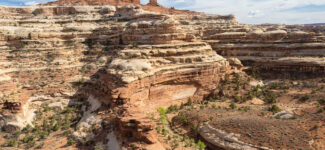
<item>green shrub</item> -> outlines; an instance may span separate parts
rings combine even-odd
[[[264,96],[264,101],[267,103],[271,103],[269,104],[273,103],[276,103],[276,99],[277,97],[276,93],[275,93],[271,91],[266,90],[266,91],[263,92]]]
[[[305,102],[310,99],[310,96],[307,94],[303,95],[299,100],[302,102]]]
[[[166,113],[166,114],[171,113],[178,110],[178,106],[176,105],[172,105],[168,107]]]
[[[192,99],[190,97],[185,105],[187,106],[191,106],[192,104]]]
[[[241,97],[237,95],[235,95],[234,98],[234,102],[238,103],[239,102],[241,101]]]
[[[241,106],[238,110],[247,112],[247,111],[251,110],[251,107],[249,106],[243,106],[242,108]]]
[[[325,105],[325,99],[322,99],[318,100],[318,103],[321,105]]]
[[[46,131],[41,131],[39,134],[40,139],[44,139],[48,136],[48,132]]]
[[[13,133],[13,137],[17,138],[21,135],[21,131],[17,131]]]
[[[230,109],[235,109],[237,107],[235,103],[234,104],[233,102],[229,105]]]
[[[98,146],[98,145],[94,147],[94,150],[104,150],[102,146]]]
[[[68,138],[67,143],[68,146],[72,146],[71,145],[75,144],[75,143],[74,139],[70,138]]]
[[[212,104],[212,108],[214,109],[218,108],[216,106],[216,104]]]
[[[18,142],[15,140],[10,140],[7,145],[9,147],[17,147],[18,146]]]
[[[197,125],[195,124],[193,124],[190,130],[196,137],[198,130],[197,132],[198,128],[197,130]]]
[[[206,147],[205,143],[203,143],[203,142],[199,140],[197,144],[197,146],[198,146],[200,150],[204,150]]]
[[[158,111],[160,115],[165,115],[166,114],[166,110],[164,108],[160,107],[159,106]]]
[[[184,106],[183,102],[182,102],[179,108],[180,110],[184,109]]]
[[[183,126],[185,126],[189,124],[189,122],[184,112],[180,112],[177,116],[177,120],[178,118],[182,123]]]
[[[282,116],[278,115],[274,118],[279,119],[281,119],[281,117]]]
[[[32,128],[29,124],[23,129],[24,134],[25,133],[27,133],[31,132]]]
[[[52,130],[54,131],[58,131],[60,129],[60,125],[61,124],[57,123],[53,126]]]
[[[268,109],[269,111],[274,113],[274,114],[279,112],[282,110],[276,105],[271,105],[273,106]]]
[[[28,142],[26,146],[27,146],[28,149],[34,147],[36,142],[33,140],[32,140]]]
[[[39,144],[36,148],[37,149],[42,149],[44,147],[44,143],[43,142]]]
[[[22,139],[23,143],[27,143],[34,140],[34,136],[31,135],[27,135]]]

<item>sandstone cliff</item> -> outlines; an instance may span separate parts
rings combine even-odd
[[[8,132],[16,127],[22,128],[32,122],[34,109],[38,108],[38,101],[60,101],[59,99],[82,93],[89,97],[89,102],[93,104],[91,113],[85,112],[80,124],[82,130],[101,121],[95,120],[89,122],[93,112],[100,108],[97,103],[107,104],[111,109],[118,109],[119,114],[117,120],[119,126],[116,131],[120,133],[122,139],[127,141],[134,138],[156,146],[162,148],[156,137],[155,124],[144,114],[156,111],[158,107],[166,107],[171,104],[183,102],[189,98],[200,99],[207,97],[217,86],[219,81],[231,68],[228,61],[212,50],[210,45],[201,41],[200,37],[196,37],[197,31],[182,27],[177,17],[142,10],[139,6],[129,5],[125,6],[40,6],[19,8],[7,7],[1,7],[2,16],[1,27],[2,61],[1,68],[2,72],[1,89],[5,90],[1,102],[11,113],[2,113],[2,124]],[[74,135],[81,139],[94,137],[94,135],[78,131]],[[71,84],[87,81],[87,86],[82,89],[74,89]],[[216,16],[216,19],[223,20],[222,16]],[[10,110],[16,108],[16,113]],[[9,91],[8,86],[13,86]]]
[[[86,141],[97,137],[100,133],[88,133],[92,126],[102,123],[103,118],[110,118],[108,114],[102,116],[97,112],[103,108],[115,113],[117,117],[111,122],[114,133],[105,132],[105,136],[119,138],[120,144],[127,147],[135,139],[145,143],[143,147],[154,149],[164,148],[158,140],[154,122],[150,120],[148,114],[156,111],[160,107],[167,107],[172,104],[178,104],[184,102],[190,98],[194,100],[208,98],[218,87],[220,81],[227,74],[233,72],[240,72],[242,65],[237,59],[227,59],[221,56],[230,57],[238,57],[244,64],[254,66],[265,70],[312,73],[317,75],[325,73],[325,61],[323,56],[325,48],[324,27],[272,25],[247,25],[239,24],[233,15],[211,15],[168,9],[158,6],[126,5],[138,1],[123,1],[114,6],[116,1],[77,1],[78,6],[64,6],[56,4],[75,4],[75,2],[62,0],[42,6],[24,7],[0,7],[0,86],[0,103],[2,110],[0,117],[0,125],[9,131],[24,127],[34,121],[33,114],[43,102],[49,102],[61,105],[74,105],[75,96],[83,95],[91,106],[84,109],[84,115],[78,124],[82,128],[74,132],[74,136],[81,141]],[[112,5],[95,6],[109,3]]]

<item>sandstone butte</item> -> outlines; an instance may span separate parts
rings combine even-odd
[[[74,105],[73,97],[77,97],[81,95],[87,98],[91,106],[84,114],[80,122],[81,129],[74,133],[75,138],[82,140],[88,140],[99,136],[94,133],[84,131],[93,125],[101,123],[103,116],[95,112],[104,107],[110,112],[117,111],[118,115],[114,121],[111,133],[107,132],[105,136],[117,138],[118,143],[122,145],[134,139],[144,142],[144,148],[157,150],[165,148],[157,139],[156,125],[150,118],[148,114],[155,112],[160,107],[167,107],[172,104],[179,104],[190,99],[202,99],[207,98],[211,95],[225,75],[232,72],[242,72],[242,64],[259,68],[266,71],[293,72],[299,72],[317,76],[325,73],[325,26],[284,25],[247,25],[238,23],[233,15],[212,15],[195,12],[164,8],[152,0],[148,5],[141,5],[139,0],[60,0],[37,6],[21,7],[0,7],[0,107],[3,111],[0,115],[0,126],[9,131],[23,128],[33,122],[36,110],[40,107],[41,102],[52,102],[59,105]],[[70,86],[81,81],[85,85],[77,88]]]

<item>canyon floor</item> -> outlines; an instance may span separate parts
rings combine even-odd
[[[232,146],[234,147],[264,149],[324,149],[325,131],[324,121],[325,115],[325,78],[318,78],[298,80],[286,79],[273,79],[271,80],[261,77],[257,74],[249,76],[244,74],[233,72],[222,81],[214,95],[207,99],[195,100],[189,99],[184,103],[162,106],[155,112],[146,114],[151,120],[157,123],[158,139],[163,146],[168,149],[226,149]],[[37,119],[33,122],[34,127],[28,126],[21,131],[10,133],[1,132],[0,143],[3,149],[12,149],[9,147],[15,147],[19,149],[104,149],[103,145],[96,145],[96,139],[106,138],[102,136],[83,143],[79,143],[72,138],[72,132],[77,131],[76,126],[82,115],[81,108],[84,103],[76,101],[74,105],[65,107],[55,106],[51,106],[51,102],[42,104],[42,108],[37,111],[36,116]],[[137,149],[147,144],[139,142],[135,139],[130,139],[129,149]],[[103,109],[97,113],[104,115],[110,113]],[[92,126],[92,130],[96,131],[96,126]],[[144,109],[152,109],[149,105]],[[218,132],[213,135],[216,128]],[[206,144],[200,144],[201,140]],[[204,134],[208,130],[207,135]],[[156,149],[153,145],[152,149]]]

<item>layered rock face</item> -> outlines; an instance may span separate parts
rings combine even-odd
[[[156,111],[158,107],[166,107],[171,104],[183,102],[189,98],[200,99],[207,97],[217,86],[224,74],[231,70],[229,62],[212,50],[210,45],[197,39],[195,33],[185,28],[172,16],[143,11],[140,7],[130,5],[126,6],[50,6],[15,8],[2,7],[1,33],[1,89],[3,93],[1,104],[5,106],[17,107],[17,113],[3,114],[1,126],[17,126],[21,128],[28,124],[33,120],[31,112],[26,114],[24,109],[31,111],[36,101],[44,101],[57,99],[66,98],[81,91],[72,87],[73,83],[88,79],[92,75],[88,83],[92,86],[84,94],[93,97],[90,99],[97,99],[102,103],[108,104],[112,108],[117,108],[120,115],[117,121],[122,139],[127,140],[134,138],[150,144],[159,144],[156,136],[155,125],[145,113]],[[25,122],[22,124],[16,125],[17,122]],[[8,97],[13,97],[11,102]]]
[[[146,114],[156,111],[160,107],[164,107],[183,102],[189,98],[196,100],[208,97],[217,87],[224,74],[235,71],[243,66],[236,58],[227,60],[216,53],[229,57],[236,56],[246,64],[255,66],[267,70],[318,73],[324,73],[325,64],[324,56],[324,27],[282,26],[250,26],[237,23],[233,15],[226,16],[191,13],[185,13],[181,11],[166,9],[159,7],[125,5],[127,6],[87,6],[91,1],[85,1],[78,6],[54,6],[67,1],[61,1],[46,6],[24,7],[19,8],[7,7],[1,7],[0,32],[0,105],[8,112],[3,112],[0,117],[0,125],[21,128],[32,122],[33,111],[39,101],[61,101],[81,92],[96,102],[96,106],[89,115],[99,109],[101,104],[106,104],[112,109],[116,109],[119,115],[116,121],[118,125],[117,130],[122,140],[127,143],[133,139],[141,140],[148,144],[156,144],[157,148],[162,148],[157,139],[155,125]],[[86,79],[89,89],[83,90],[72,87],[77,83],[83,83]],[[114,1],[96,1],[93,5],[110,3]],[[138,3],[138,1],[121,1],[127,3]],[[163,14],[173,12],[179,15],[171,15]],[[156,5],[155,1],[151,1],[151,5]]]
[[[40,4],[43,5],[128,5],[126,4],[140,5],[140,0],[58,0],[60,1],[55,1],[44,4]]]
[[[179,103],[188,99],[188,98],[197,99],[201,99],[207,97],[211,92],[218,85],[219,81],[229,69],[228,62],[222,57],[217,55],[209,46],[204,43],[183,43],[179,44],[142,47],[145,49],[129,50],[123,50],[121,53],[123,59],[116,59],[112,61],[109,70],[110,74],[117,76],[121,79],[124,85],[111,91],[114,100],[118,104],[123,104],[122,108],[127,109],[125,115],[133,116],[128,118],[128,122],[122,117],[122,124],[123,126],[127,125],[137,118],[139,114],[144,114],[155,111],[157,108]],[[125,59],[125,54],[133,55],[133,59]],[[144,134],[140,132],[136,134]]]
[[[193,33],[184,32],[177,21],[169,16],[157,14],[148,14],[129,19],[129,23],[125,27],[124,33],[120,39],[120,43],[125,43],[130,45],[118,51],[116,56],[108,65],[104,72],[98,72],[92,81],[100,90],[95,92],[97,97],[100,97],[101,101],[107,103],[111,106],[120,108],[122,111],[118,119],[121,135],[129,144],[132,138],[136,138],[149,144],[153,144],[157,143],[155,125],[146,114],[154,112],[160,107],[166,107],[171,104],[175,104],[183,102],[189,98],[196,99],[202,99],[208,96],[217,86],[220,80],[231,68],[228,61],[215,53],[207,43],[195,41]],[[101,98],[104,93],[109,93],[107,97]]]
[[[205,40],[220,54],[224,56],[235,56],[241,60],[246,65],[254,66],[265,71],[301,73],[319,74],[323,74],[325,70],[324,51],[325,53],[324,26],[303,26],[295,25],[297,26],[281,25],[256,25],[248,26],[227,24],[229,25],[218,26],[212,25],[209,29],[204,31],[203,38]]]
[[[319,26],[287,25],[251,25],[239,24],[232,15],[227,16],[209,15],[200,14],[202,15],[177,15],[176,19],[180,22],[183,29],[210,44],[215,51],[219,54],[226,57],[238,57],[245,65],[254,66],[264,71],[283,72],[296,72],[320,75],[324,73],[324,53],[325,49],[324,40],[324,34],[325,26]]]
[[[138,6],[145,10],[155,12],[167,14],[203,14],[197,12],[186,10],[178,10],[173,8],[171,9],[163,7],[158,4],[157,0],[150,0],[148,4],[144,5],[143,6],[140,2],[140,0],[60,0],[56,1],[50,2],[44,4],[40,4],[38,5],[45,6],[53,6],[62,5],[67,6],[69,5],[74,6],[78,5],[82,6],[82,5],[86,6],[93,5],[106,5],[117,6],[134,5]]]

